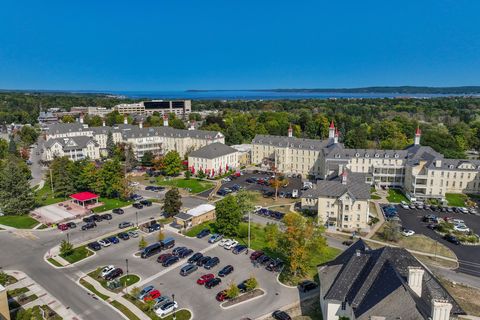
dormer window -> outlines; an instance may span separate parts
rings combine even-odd
[[[340,154],[335,154],[335,158],[340,158]]]
[[[310,149],[313,150],[314,148],[313,144],[311,147],[310,145]]]
[[[367,154],[369,153],[365,154],[365,158],[369,158],[369,154]]]
[[[379,154],[377,152],[374,156],[376,157],[374,158],[378,158],[379,156]]]
[[[301,148],[302,148],[302,145],[300,143],[298,147]]]
[[[454,165],[449,165],[449,168],[452,169],[454,168]]]
[[[389,155],[387,154],[385,154],[385,158],[389,158]]]
[[[359,157],[359,153],[356,153],[355,156],[356,157],[358,158]]]
[[[394,157],[397,158],[400,156],[397,154],[395,154]]]

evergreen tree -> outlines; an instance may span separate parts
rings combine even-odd
[[[10,215],[19,215],[28,214],[33,209],[35,202],[35,198],[28,181],[23,171],[19,165],[19,160],[15,158],[9,158],[2,167],[0,174],[0,206],[5,214]]]
[[[109,131],[107,135],[106,147],[107,149],[108,157],[111,158],[114,156],[115,152],[115,144],[113,139],[113,135],[111,131]]]
[[[4,159],[7,155],[9,151],[9,143],[4,139],[0,138],[0,159]]]
[[[170,217],[175,215],[179,213],[182,205],[181,198],[181,196],[178,189],[177,188],[173,188],[165,194],[165,198],[163,208],[162,208],[164,212],[166,217]]]
[[[13,155],[18,155],[18,152],[16,143],[14,139],[13,134],[10,138],[8,148],[8,152]]]
[[[125,166],[127,171],[131,171],[138,163],[134,153],[131,145],[127,145],[129,146],[126,146],[125,157]]]
[[[58,197],[66,197],[71,194],[75,192],[73,171],[74,167],[73,162],[66,157],[60,157],[53,160],[50,166],[50,170],[47,175],[49,175],[47,180],[50,180],[50,173],[51,175],[51,179],[53,182],[54,195]]]
[[[141,159],[141,163],[143,166],[147,166],[149,167],[153,165],[153,163],[154,157],[152,152],[150,151],[146,151],[148,152],[145,152]]]

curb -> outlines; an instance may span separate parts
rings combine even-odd
[[[267,291],[261,288],[257,288],[263,292],[264,293],[260,295],[252,298],[235,304],[230,306],[224,307],[223,304],[227,302],[229,302],[228,301],[221,303],[220,306],[223,310],[227,310],[238,306],[244,304],[258,299],[264,297],[267,293]]]
[[[290,286],[283,283],[279,280],[279,278],[281,273],[278,273],[277,278],[276,276],[276,281],[282,286],[286,288],[293,289],[297,289],[297,286]]]

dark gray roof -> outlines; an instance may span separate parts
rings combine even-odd
[[[322,196],[335,197],[339,197],[348,192],[354,199],[361,200],[370,199],[371,193],[370,191],[371,185],[366,182],[366,174],[347,172],[347,183],[343,184],[340,177],[336,176],[330,180],[319,180],[317,183],[315,188],[305,191],[302,196],[306,198],[317,198]]]
[[[79,123],[56,123],[58,124],[53,124],[49,126],[48,134],[60,134],[72,132],[78,132],[91,131],[91,129],[87,127],[86,129],[83,124]]]
[[[193,216],[189,214],[182,212],[181,212],[176,215],[175,214],[175,218],[177,218],[181,220],[187,221],[191,219],[192,219]]]
[[[385,158],[402,159],[406,159],[408,154],[407,150],[392,150],[370,149],[348,149],[344,148],[340,143],[335,145],[324,149],[324,154],[326,159],[339,158],[347,159],[356,158]]]
[[[139,128],[138,126],[128,125],[123,124],[118,126],[119,129],[122,133],[123,139],[136,138],[155,136],[174,137],[184,138],[188,137],[202,139],[215,139],[223,137],[222,133],[215,131],[198,130],[194,130],[176,129],[172,127],[149,127]]]
[[[44,143],[45,147],[49,148],[55,144],[55,143],[59,143],[62,146],[63,150],[73,150],[81,148],[85,148],[90,143],[94,143],[96,146],[97,144],[91,137],[85,136],[74,136],[76,137],[58,138],[50,139]]]
[[[296,149],[321,151],[324,148],[331,144],[332,142],[331,140],[327,140],[307,139],[293,137],[279,136],[267,135],[263,135],[257,134],[253,140],[251,144],[270,145],[281,147],[288,147]]]
[[[221,143],[216,142],[218,143],[215,143],[209,144],[201,148],[191,152],[188,156],[194,157],[210,159],[212,159],[237,152],[237,150],[231,147]]]
[[[437,299],[448,300],[452,305],[451,315],[465,314],[461,307],[431,273],[411,254],[403,248],[384,247],[373,250],[360,239],[335,259],[320,267],[319,271],[320,283],[325,282],[329,283],[329,287],[322,287],[322,291],[327,293],[323,297],[327,300],[346,301],[352,308],[356,319],[367,319],[371,316],[395,316],[404,319],[428,319],[431,315],[431,299]],[[408,267],[417,267],[425,270],[422,281],[422,292],[419,298],[408,286]]]

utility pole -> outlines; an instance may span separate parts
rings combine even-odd
[[[52,198],[53,198],[54,193],[53,180],[52,173],[52,169],[48,169],[50,170],[50,180],[51,184]]]
[[[250,244],[251,232],[251,210],[249,210],[248,215],[248,248],[250,248]]]

